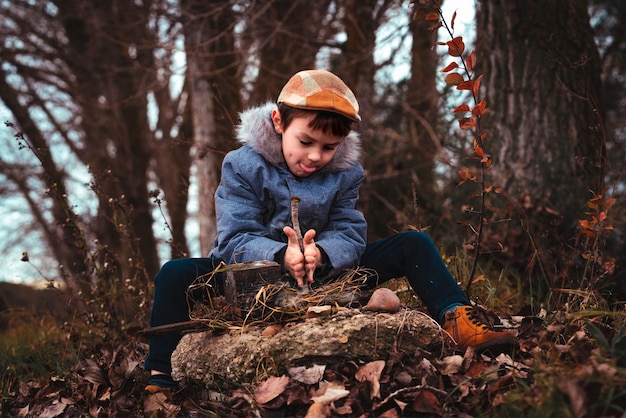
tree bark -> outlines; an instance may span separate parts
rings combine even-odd
[[[572,0],[545,1],[509,0],[479,1],[477,12],[477,53],[478,72],[484,74],[483,83],[487,103],[492,112],[484,120],[488,136],[485,148],[495,158],[491,176],[496,186],[500,186],[521,204],[531,225],[527,228],[541,236],[541,244],[548,252],[561,254],[567,261],[567,249],[572,243],[565,240],[576,235],[576,219],[583,219],[590,190],[597,190],[602,181],[606,154],[605,145],[599,126],[603,114],[600,95],[600,62],[589,21],[586,1]],[[530,256],[531,248],[520,229],[510,248],[511,254]],[[520,253],[519,242],[527,243],[525,250]]]
[[[91,7],[84,7],[71,0],[58,0],[59,18],[65,29],[68,39],[67,64],[76,78],[72,88],[81,110],[82,126],[85,133],[87,146],[81,156],[82,161],[89,166],[94,177],[100,203],[99,208],[96,235],[109,252],[116,255],[122,271],[115,273],[139,278],[147,284],[159,267],[153,228],[152,208],[148,197],[147,174],[151,153],[147,110],[147,93],[153,74],[145,69],[152,67],[152,50],[157,40],[146,30],[148,14],[142,8],[124,4],[100,3]]]
[[[433,46],[437,40],[437,31],[429,31],[428,26],[421,22],[410,22],[410,28],[412,37],[411,60],[411,74],[408,84],[405,112],[409,138],[412,146],[412,152],[407,156],[411,161],[415,175],[418,204],[430,212],[438,213],[439,200],[434,198],[437,194],[435,179],[435,159],[442,147],[437,131],[439,111],[439,93],[436,86],[437,65],[439,61]]]
[[[244,35],[251,49],[255,50],[258,58],[258,75],[255,80],[249,101],[250,105],[257,105],[269,100],[276,100],[282,87],[292,75],[301,70],[316,68],[316,55],[320,47],[326,40],[327,33],[324,29],[323,22],[327,15],[329,0],[316,1],[302,0],[272,0],[265,2],[256,2],[254,7],[248,11],[248,29]]]
[[[191,104],[191,119],[193,126],[193,141],[196,154],[195,165],[198,184],[198,218],[201,255],[206,256],[213,246],[216,233],[214,194],[219,182],[223,155],[235,146],[232,137],[233,116],[241,109],[240,92],[240,62],[235,51],[234,38],[235,19],[229,0],[208,3],[200,0],[188,0],[182,2],[186,40],[187,61]]]
[[[339,74],[354,91],[359,103],[362,120],[359,125],[360,131],[367,130],[373,113],[373,101],[374,97],[373,84],[376,71],[374,60],[374,51],[376,43],[376,32],[380,24],[376,13],[378,0],[357,1],[353,0],[345,0],[344,10],[345,14],[344,22],[347,39],[345,44],[344,67],[339,70]]]

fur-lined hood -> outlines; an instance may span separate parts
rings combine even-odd
[[[236,137],[239,142],[250,147],[256,152],[261,155],[270,163],[276,165],[285,164],[285,160],[282,152],[281,140],[281,136],[275,132],[271,117],[272,110],[276,108],[276,104],[271,101],[261,106],[249,109],[240,114],[241,123],[236,128]],[[361,141],[360,137],[356,132],[352,131],[341,143],[332,159],[321,171],[337,172],[346,169],[359,161],[361,154]]]

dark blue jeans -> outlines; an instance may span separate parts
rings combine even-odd
[[[428,235],[415,231],[407,231],[367,244],[365,251],[361,258],[360,266],[375,270],[379,275],[371,277],[367,284],[371,288],[390,279],[405,276],[413,289],[426,306],[431,316],[441,322],[442,314],[452,306],[470,304],[444,264],[438,251]],[[188,286],[194,282],[197,277],[211,273],[221,260],[208,258],[174,259],[164,264],[155,279],[155,292],[150,323],[151,327],[189,320],[189,307],[186,293]],[[150,351],[145,363],[145,369],[171,373],[171,355],[181,337],[178,333],[149,338]]]

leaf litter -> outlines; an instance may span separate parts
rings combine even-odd
[[[552,376],[554,383],[551,389],[567,400],[570,415],[576,417],[588,416],[591,412],[590,402],[598,396],[599,386],[614,385],[616,401],[603,407],[602,416],[622,416],[626,386],[626,374],[606,352],[608,348],[599,346],[582,328],[556,320],[552,324],[533,317],[515,317],[521,347],[516,353],[477,353],[470,348],[459,351],[444,345],[439,353],[418,349],[411,353],[393,352],[378,360],[363,362],[356,358],[289,368],[283,375],[268,377],[257,383],[243,383],[234,388],[222,387],[207,388],[191,381],[181,383],[181,388],[171,393],[148,394],[144,390],[149,375],[142,366],[148,348],[144,341],[132,336],[117,345],[105,344],[91,357],[78,364],[66,379],[52,378],[48,381],[19,382],[13,397],[2,402],[3,415],[13,417],[132,416],[287,417],[397,417],[422,415],[437,417],[472,417],[491,410],[494,415],[517,392],[515,400],[523,403],[519,408],[534,407],[545,397],[538,380],[539,370]]]

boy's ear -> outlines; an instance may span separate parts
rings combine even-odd
[[[282,126],[282,121],[280,113],[277,109],[273,109],[271,114],[271,118],[274,126],[274,128],[277,134],[281,134],[283,133]]]

